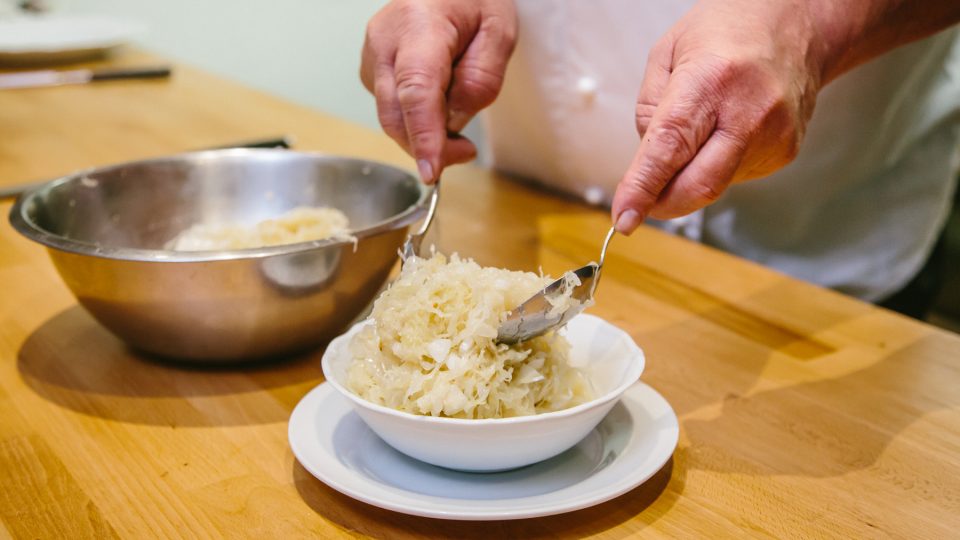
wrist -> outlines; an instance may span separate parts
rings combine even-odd
[[[824,84],[856,66],[899,46],[926,37],[960,21],[960,2],[952,0],[809,0],[804,3],[816,28],[820,30],[822,42],[822,73]]]
[[[830,0],[812,0],[807,3],[810,21],[815,33],[814,57],[813,61],[820,76],[821,85],[825,85],[855,65],[855,61],[852,55],[859,35],[863,33],[870,10],[869,2],[857,0],[844,1]]]

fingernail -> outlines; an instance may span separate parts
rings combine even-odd
[[[629,235],[641,224],[642,218],[636,210],[628,209],[621,213],[616,222],[615,228],[620,234]]]
[[[450,111],[448,122],[448,130],[457,133],[465,128],[471,117],[466,113],[462,111]]]
[[[417,160],[417,165],[419,173],[423,182],[428,184],[433,182],[434,178],[433,168],[429,161],[425,159]]]

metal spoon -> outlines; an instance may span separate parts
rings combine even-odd
[[[562,277],[548,285],[541,291],[510,312],[507,318],[499,327],[496,341],[500,343],[512,344],[532,338],[561,327],[593,303],[593,297],[599,281],[608,246],[616,230],[611,228],[605,238],[598,263],[592,262],[572,272],[579,278],[580,282],[573,290],[572,295],[579,303],[569,307],[564,311],[547,316],[554,309],[548,298],[560,294],[565,284],[566,279]]]
[[[432,192],[427,215],[417,232],[409,234],[398,252],[401,259],[401,264],[405,263],[408,258],[415,256],[420,256],[421,243],[434,218],[439,198],[439,182],[434,188]]]

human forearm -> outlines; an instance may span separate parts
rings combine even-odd
[[[960,21],[960,0],[815,0],[814,18],[823,38],[822,81],[827,83],[860,64],[904,44],[926,37]]]

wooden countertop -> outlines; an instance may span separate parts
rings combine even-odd
[[[628,330],[647,352],[648,366],[642,379],[664,394],[682,422],[679,445],[672,460],[644,486],[603,505],[559,516],[499,523],[452,522],[406,516],[356,502],[319,483],[296,462],[287,443],[287,418],[300,397],[322,381],[319,351],[279,364],[240,369],[188,369],[147,360],[131,352],[80,309],[40,247],[18,236],[6,222],[10,201],[0,204],[0,452],[0,537],[83,538],[166,536],[287,538],[313,535],[321,537],[580,537],[621,538],[635,534],[677,537],[950,537],[960,528],[960,337],[784,276],[745,261],[648,229],[614,241],[594,313]],[[412,168],[412,163],[383,135],[178,64],[174,79],[0,92],[0,185],[54,177],[75,169],[278,134],[294,134],[298,148],[374,158]],[[608,223],[606,213],[540,193],[475,167],[458,167],[445,176],[445,194],[437,229],[441,250],[457,250],[485,264],[557,272],[593,258]],[[110,63],[141,63],[145,57],[129,52]]]

